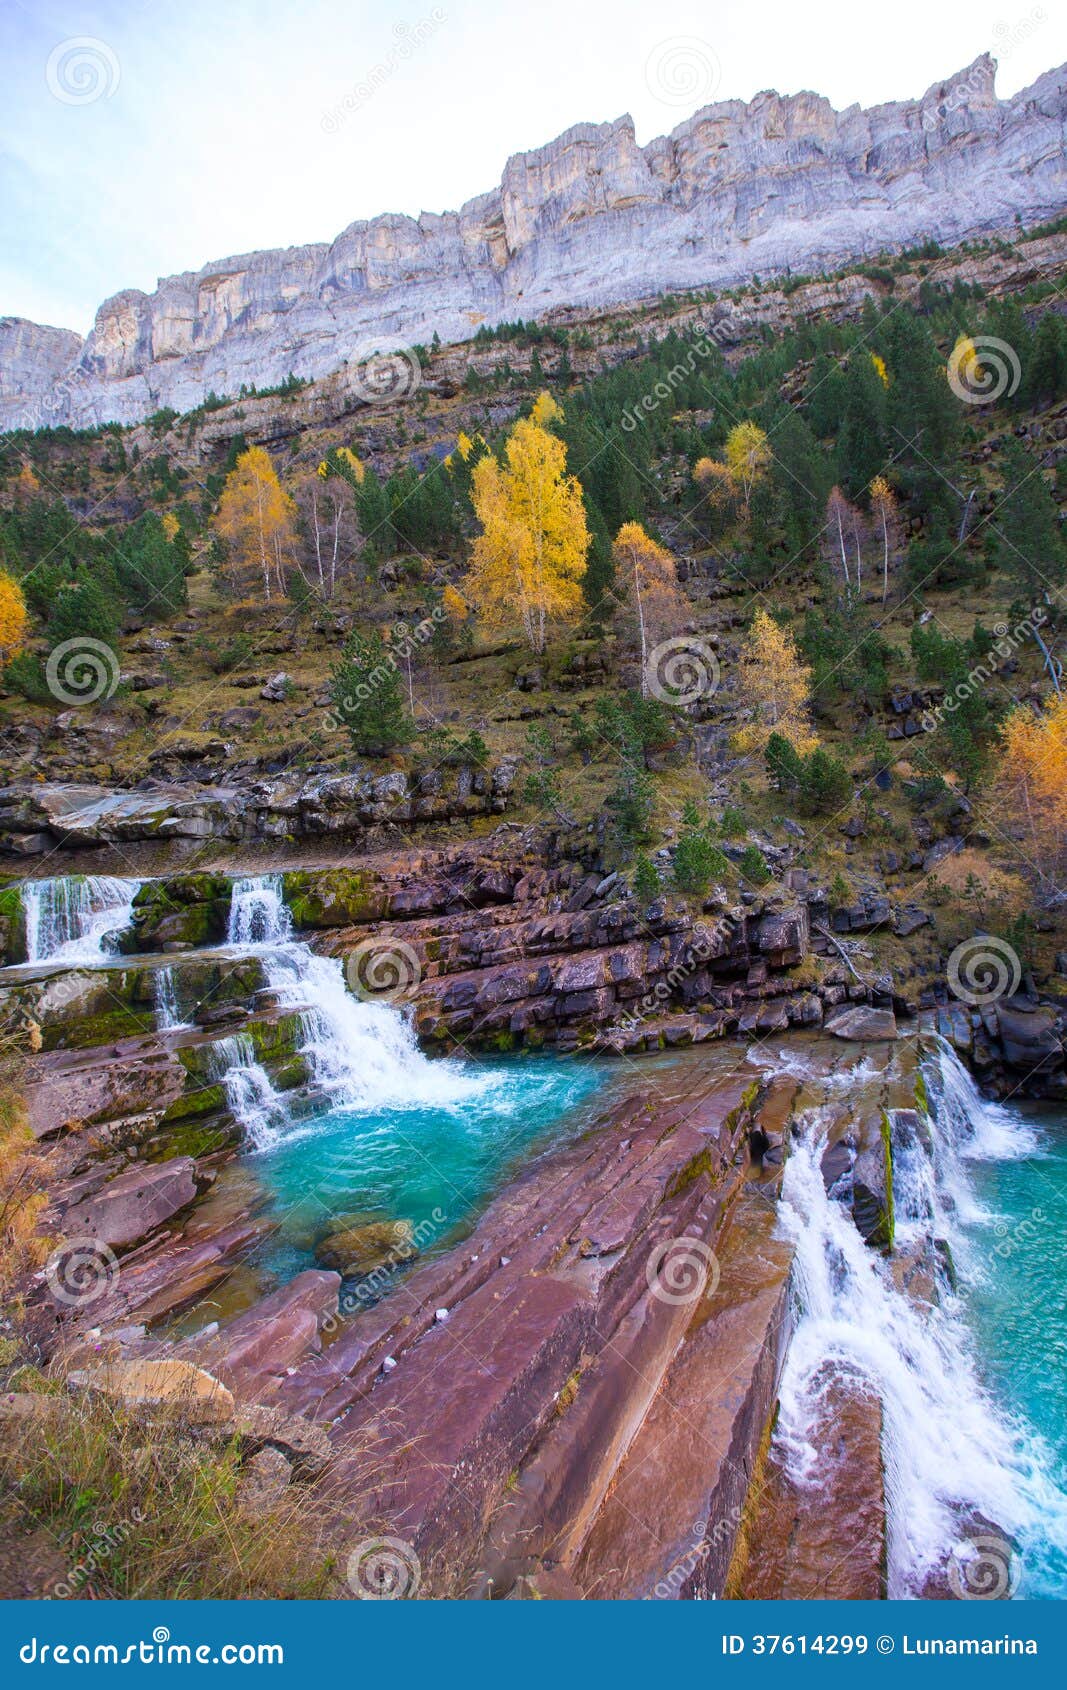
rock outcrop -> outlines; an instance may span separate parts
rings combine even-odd
[[[820,95],[767,93],[705,107],[667,136],[638,147],[631,118],[576,126],[545,147],[508,160],[500,186],[451,213],[380,217],[351,224],[333,243],[246,254],[161,280],[154,294],[127,289],[102,304],[87,341],[15,319],[0,320],[0,427],[137,421],[160,407],[192,410],[209,394],[341,372],[354,401],[382,396],[365,367],[370,355],[402,346],[468,340],[479,325],[539,316],[559,306],[609,306],[679,288],[728,287],[757,274],[815,270],[932,236],[944,243],[1057,215],[1067,202],[1065,69],[1054,70],[1008,101],[994,93],[995,62],[987,54],[919,99],[837,112]],[[420,379],[413,353],[385,382],[403,392]]]

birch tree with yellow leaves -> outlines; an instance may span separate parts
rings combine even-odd
[[[810,723],[811,671],[799,658],[794,638],[761,609],[757,610],[741,649],[739,668],[739,691],[741,703],[751,715],[751,721],[735,736],[739,750],[763,752],[772,733],[789,741],[800,756],[808,755],[819,743]]]
[[[744,421],[732,428],[726,438],[722,461],[705,457],[698,460],[693,472],[696,483],[707,488],[712,501],[732,500],[739,503],[743,515],[747,516],[753,490],[771,463],[773,456],[766,433],[754,422]]]
[[[490,454],[476,462],[470,496],[481,531],[475,539],[463,591],[488,628],[502,629],[518,625],[532,651],[543,654],[551,622],[575,622],[583,606],[581,583],[591,542],[579,482],[566,474],[566,447],[536,416],[549,420],[555,409],[549,415],[539,399],[534,416],[517,421],[508,437],[502,462]]]
[[[678,584],[675,561],[672,555],[649,536],[640,524],[631,521],[621,527],[613,544],[612,553],[616,569],[616,592],[621,619],[635,632],[641,660],[641,691],[647,697],[649,692],[648,669],[649,647],[680,627],[685,619],[689,604]]]
[[[1056,696],[1039,713],[1023,705],[1012,711],[1002,725],[993,788],[1007,832],[1018,841],[1021,855],[1036,882],[1041,903],[1052,904],[1063,900],[1064,871],[1067,866],[1067,696]]]
[[[295,504],[282,487],[267,451],[261,447],[251,447],[240,455],[223,488],[213,526],[228,548],[227,569],[235,586],[246,587],[250,576],[258,573],[262,578],[265,597],[270,602],[273,588],[285,595],[285,561],[291,556],[295,540]]]

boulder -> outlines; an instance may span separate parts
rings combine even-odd
[[[994,1006],[999,1034],[1005,1062],[1014,1069],[1023,1073],[1051,1070],[1062,1065],[1064,1058],[1063,1028],[1056,1010],[1050,1005],[1036,1005],[1017,999],[999,1000]]]
[[[92,1196],[68,1209],[62,1220],[63,1235],[68,1238],[89,1237],[115,1249],[128,1247],[144,1238],[193,1202],[197,1194],[194,1163],[191,1157],[180,1156],[161,1163],[135,1166],[111,1180]]]
[[[161,1357],[139,1360],[113,1360],[68,1374],[68,1383],[98,1391],[130,1405],[163,1406],[178,1410],[192,1421],[221,1422],[233,1416],[235,1405],[231,1392],[207,1371],[187,1361]]]
[[[898,1032],[894,1012],[890,1009],[873,1007],[866,1005],[851,1005],[835,1014],[825,1022],[825,1030],[838,1038],[862,1041],[896,1039]]]
[[[419,1253],[414,1237],[414,1228],[409,1220],[375,1221],[363,1224],[342,1226],[328,1233],[315,1247],[316,1258],[322,1265],[347,1277],[361,1276],[414,1259]]]

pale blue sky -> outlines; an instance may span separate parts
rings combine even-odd
[[[0,0],[0,311],[87,331],[99,302],[122,287],[154,288],[157,277],[255,248],[332,239],[348,222],[383,211],[449,210],[496,183],[508,154],[543,143],[574,123],[633,113],[641,143],[668,131],[708,100],[813,88],[840,106],[914,96],[988,49],[1001,59],[998,93],[1009,95],[1067,57],[1060,0],[899,0],[879,9],[854,0],[641,0],[540,0],[536,6],[508,7],[504,0]]]

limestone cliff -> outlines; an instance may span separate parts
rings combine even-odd
[[[1067,66],[1047,73],[1015,98],[999,102],[994,91],[995,62],[987,55],[916,100],[840,111],[810,92],[715,103],[641,149],[630,118],[576,126],[542,149],[509,159],[499,188],[470,201],[457,213],[384,216],[351,224],[333,243],[247,254],[161,280],[154,294],[126,290],[103,303],[87,340],[13,319],[0,319],[0,427],[135,421],[164,405],[187,411],[209,394],[273,385],[290,373],[317,378],[347,366],[353,371],[376,350],[469,338],[479,324],[541,315],[555,307],[616,305],[677,288],[731,286],[756,274],[820,269],[933,235],[943,244],[1056,216],[1067,206]]]

